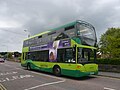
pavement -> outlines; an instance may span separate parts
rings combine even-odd
[[[100,71],[98,75],[101,76],[103,76],[115,78],[119,78],[120,80],[120,73],[110,72],[102,72]]]

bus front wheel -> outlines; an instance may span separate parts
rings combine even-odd
[[[59,76],[61,76],[61,70],[59,66],[55,66],[53,69],[53,71],[54,75]]]

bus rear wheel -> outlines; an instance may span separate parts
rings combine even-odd
[[[53,69],[53,71],[54,75],[59,76],[61,76],[61,70],[59,66],[55,66]]]

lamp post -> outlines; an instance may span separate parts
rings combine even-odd
[[[27,30],[23,30],[28,33],[28,37],[32,36],[31,35],[31,33]]]

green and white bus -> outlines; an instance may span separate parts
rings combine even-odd
[[[30,37],[24,40],[22,51],[22,55],[21,64],[24,68],[25,67],[30,70],[38,70],[53,73],[58,76],[63,75],[65,75],[75,77],[79,77],[91,75],[97,75],[98,73],[98,65],[95,63],[96,59],[96,43],[97,41],[95,29],[92,25],[84,21],[78,20],[75,21],[64,25],[57,28],[52,29],[36,35]]]

